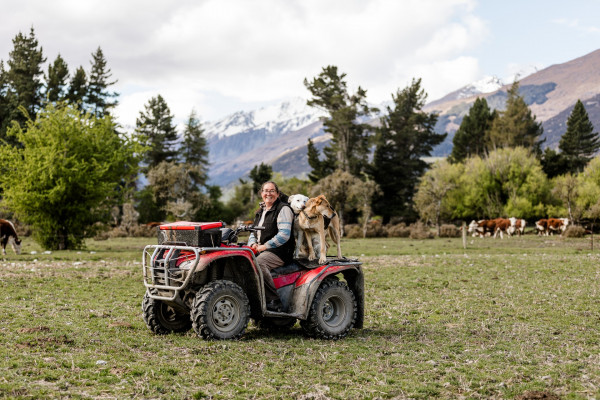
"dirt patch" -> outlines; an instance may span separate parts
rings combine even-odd
[[[522,394],[515,397],[516,400],[560,400],[561,397],[549,391],[527,391]]]
[[[28,333],[45,332],[49,332],[51,328],[43,326],[38,326],[40,327],[22,328],[19,331],[19,333]]]

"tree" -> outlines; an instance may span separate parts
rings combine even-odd
[[[109,91],[108,88],[118,81],[110,81],[112,74],[110,70],[107,66],[107,62],[100,47],[99,46],[95,53],[92,54],[92,67],[87,88],[87,97],[86,102],[91,112],[98,117],[102,117],[110,112],[118,103],[116,99],[118,93]]]
[[[35,240],[45,249],[69,249],[82,247],[84,238],[94,235],[94,224],[109,220],[111,207],[120,202],[123,194],[122,177],[135,176],[139,159],[134,155],[140,151],[139,147],[134,141],[114,135],[115,122],[109,117],[98,119],[88,114],[83,115],[74,107],[62,104],[56,106],[51,104],[40,112],[36,120],[27,120],[25,129],[14,123],[9,130],[9,135],[15,135],[24,148],[0,146],[0,186],[3,191],[4,203],[18,218],[31,226]]]
[[[249,174],[250,179],[252,179],[252,190],[250,199],[250,203],[254,201],[254,195],[258,193],[261,188],[263,183],[270,180],[273,173],[271,165],[265,164],[261,162],[260,165],[255,165],[252,169]]]
[[[180,150],[182,161],[189,166],[190,176],[195,187],[204,186],[208,178],[208,167],[209,163],[208,158],[209,152],[207,146],[207,142],[200,122],[194,109],[192,110],[184,127],[183,138],[183,144]]]
[[[570,173],[581,172],[589,161],[600,148],[600,139],[597,132],[593,132],[594,128],[588,116],[586,109],[581,101],[578,99],[567,121],[567,129],[561,138],[559,144],[559,148],[568,161]]]
[[[374,210],[378,215],[382,215],[386,221],[393,216],[400,216],[411,219],[414,215],[412,200],[419,179],[429,166],[422,157],[430,156],[434,146],[442,142],[447,135],[435,133],[434,128],[437,121],[437,115],[427,113],[422,111],[427,95],[421,88],[421,79],[413,79],[411,85],[393,95],[393,107],[387,106],[387,115],[381,118],[381,125],[376,131],[375,141],[376,145],[370,170],[371,175],[382,190],[382,194],[375,197]]]
[[[562,201],[567,211],[571,221],[578,221],[581,217],[584,211],[584,210],[578,207],[576,200],[579,195],[579,189],[581,182],[577,175],[567,173],[567,174],[559,176],[554,179],[554,187],[552,191],[552,194]]]
[[[460,126],[453,139],[453,147],[449,158],[453,162],[461,162],[467,158],[476,155],[483,156],[488,148],[486,141],[486,134],[490,129],[494,120],[497,116],[497,112],[490,109],[485,98],[477,98],[467,114],[463,119]]]
[[[66,97],[67,87],[66,87],[69,74],[68,70],[68,66],[64,59],[59,54],[53,63],[48,68],[46,95],[46,100],[53,103],[64,100]]]
[[[492,218],[513,216],[527,219],[545,216],[548,206],[552,204],[550,193],[550,185],[546,176],[543,172],[539,161],[529,150],[522,147],[506,148],[491,151],[487,157],[483,158],[476,156],[466,160],[464,172],[460,180],[460,195],[455,197],[453,202],[448,206],[455,209],[454,213],[457,217],[471,219]]]
[[[166,212],[167,218],[176,219],[190,219],[204,204],[206,197],[199,191],[194,182],[189,171],[190,166],[187,164],[181,164],[174,162],[162,161],[149,170],[147,175],[149,186],[152,190],[155,202]]]
[[[464,171],[464,164],[460,163],[450,164],[446,159],[435,163],[423,176],[419,184],[417,192],[415,195],[415,206],[422,219],[431,221],[436,224],[438,237],[440,234],[441,223],[443,219],[449,219],[454,217],[454,208],[449,206],[448,200],[451,192],[458,188],[460,179]]]
[[[370,206],[372,198],[379,189],[377,185],[371,181],[366,183],[357,177],[338,168],[334,173],[322,179],[313,187],[312,192],[313,196],[324,194],[329,202],[339,215],[340,221],[341,234],[344,235],[344,226],[346,222],[346,212],[353,210],[358,209],[363,213],[363,222],[367,224],[371,211]]]
[[[330,147],[324,148],[325,159],[321,160],[319,152],[311,139],[309,137],[307,147],[307,153],[308,163],[311,168],[311,172],[307,175],[311,182],[315,183],[321,179],[322,179],[334,172],[336,163],[335,158],[335,154]]]
[[[546,148],[542,154],[541,160],[541,164],[544,172],[550,180],[551,179],[557,176],[562,175],[566,173],[570,170],[569,165],[569,159],[562,153],[556,151],[550,148]]]
[[[166,102],[161,95],[150,99],[136,120],[136,134],[139,139],[148,149],[144,156],[144,161],[149,168],[156,167],[161,161],[175,161],[177,157],[177,152],[175,146],[177,139],[176,127],[173,122],[173,117]]]
[[[371,112],[376,110],[369,107],[366,101],[366,91],[359,87],[354,95],[348,93],[345,73],[338,73],[337,66],[328,66],[323,68],[322,72],[310,82],[305,78],[304,85],[312,93],[312,98],[306,103],[310,106],[317,107],[327,112],[329,116],[324,122],[324,130],[332,135],[329,155],[327,159],[328,164],[358,176],[367,163],[369,140],[367,133],[372,129],[366,124],[359,122],[360,118],[370,115]]]
[[[516,80],[507,93],[506,110],[500,113],[500,116],[493,121],[492,126],[488,133],[489,150],[493,150],[505,147],[513,147],[521,146],[532,151],[537,157],[541,156],[541,144],[545,141],[539,139],[543,133],[542,124],[537,122],[535,117],[525,102],[523,97],[518,94],[519,84]]]
[[[83,110],[84,102],[87,97],[87,93],[88,89],[87,84],[87,77],[84,69],[80,65],[75,72],[69,83],[69,87],[66,96],[66,100],[77,107],[78,109]]]
[[[5,98],[0,104],[6,109],[0,112],[3,117],[1,124],[0,139],[5,138],[9,124],[14,120],[23,127],[29,117],[35,119],[36,114],[42,103],[42,90],[43,84],[41,80],[43,75],[42,66],[45,61],[42,48],[38,44],[33,28],[31,28],[29,36],[19,33],[13,40],[13,50],[9,53],[8,68],[3,74],[3,88],[0,93]],[[15,137],[5,139],[15,146]]]

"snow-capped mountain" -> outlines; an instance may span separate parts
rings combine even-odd
[[[461,99],[471,97],[478,94],[485,93],[489,93],[497,90],[501,88],[504,84],[500,79],[494,76],[486,77],[482,79],[467,85],[458,91],[456,99]]]
[[[504,86],[503,81],[495,76],[488,76],[469,84],[457,90],[452,92],[437,100],[431,102],[426,106],[431,107],[441,103],[445,103],[450,101],[466,99],[481,94],[494,92]]]
[[[275,105],[261,108],[257,110],[249,111],[239,111],[219,120],[208,122],[204,124],[205,133],[208,139],[221,138],[231,136],[250,131],[259,131],[263,132],[267,135],[276,135],[279,133],[297,130],[319,120],[325,113],[317,109],[307,105],[307,100],[298,97]]]

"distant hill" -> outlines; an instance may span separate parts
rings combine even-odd
[[[248,174],[254,165],[264,162],[273,165],[273,170],[287,176],[305,177],[310,169],[308,165],[306,145],[309,137],[321,150],[331,137],[324,132],[321,120],[323,112],[307,106],[305,99],[295,98],[275,106],[247,112],[239,111],[217,121],[204,124],[209,146],[210,167],[209,171],[210,183],[225,186]],[[583,102],[597,132],[600,128],[600,49],[589,54],[561,64],[556,64],[520,79],[520,93],[544,129],[545,146],[556,148],[566,129],[566,121],[578,98]],[[425,112],[435,112],[440,115],[435,129],[439,133],[448,133],[446,140],[434,149],[433,157],[446,157],[452,151],[452,139],[462,120],[477,97],[485,97],[491,108],[504,110],[507,97],[507,90],[513,82],[505,83],[494,77],[487,77],[450,93],[424,106]],[[380,110],[385,110],[385,106],[380,106]]]
[[[520,93],[544,129],[545,146],[556,148],[561,137],[566,130],[566,121],[578,98],[583,102],[596,130],[600,128],[599,100],[600,90],[600,49],[566,63],[554,65],[534,73],[520,80]],[[485,97],[491,108],[503,110],[511,82],[494,91],[476,94],[468,97],[445,96],[441,99],[430,103],[425,106],[424,110],[428,112],[438,112],[439,120],[435,130],[439,133],[444,132],[449,132],[447,139],[433,151],[435,156],[444,156],[449,154],[452,148],[452,139],[462,120],[477,97]]]

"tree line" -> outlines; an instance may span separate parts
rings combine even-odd
[[[484,99],[477,99],[457,130],[451,157],[431,168],[424,160],[447,135],[434,132],[438,115],[423,111],[427,95],[416,78],[405,88],[396,90],[384,113],[368,104],[366,89],[349,90],[346,75],[335,66],[325,66],[317,76],[303,81],[311,96],[307,104],[325,111],[324,129],[332,138],[321,150],[310,139],[307,144],[307,157],[311,169],[307,179],[287,178],[273,172],[269,164],[254,165],[248,176],[240,179],[227,203],[222,200],[222,188],[208,184],[208,146],[198,114],[192,109],[179,132],[166,100],[160,95],[150,98],[139,113],[134,131],[125,133],[113,115],[119,95],[110,88],[116,83],[100,47],[91,53],[90,68],[70,68],[60,54],[44,69],[46,58],[32,28],[28,34],[16,34],[7,62],[0,61],[0,213],[30,225],[35,239],[47,249],[80,248],[86,238],[109,226],[177,220],[222,220],[229,223],[250,219],[260,199],[258,193],[261,182],[274,178],[285,193],[326,194],[337,210],[343,223],[361,223],[365,232],[368,221],[377,216],[384,223],[422,219],[434,222],[494,213],[519,212],[522,218],[543,213],[539,204],[554,204],[548,180],[568,172],[582,174],[591,156],[598,148],[597,134],[589,132],[584,105],[577,103],[558,151],[541,150],[541,127],[519,94],[517,81],[510,90],[505,111],[491,111]],[[525,184],[505,183],[519,176]],[[484,192],[476,183],[482,181]]]

